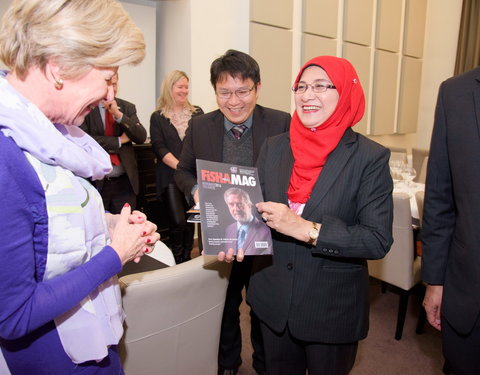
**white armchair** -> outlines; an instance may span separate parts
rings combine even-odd
[[[127,316],[125,334],[120,345],[120,351],[126,375],[175,375],[192,374],[213,375],[217,373],[218,350],[221,322],[230,268],[229,264],[218,262],[214,256],[200,256],[182,264],[157,270],[127,275],[119,279],[123,294],[123,306]]]
[[[419,285],[421,280],[421,257],[415,257],[414,241],[410,203],[410,197],[404,193],[393,193],[394,206],[393,235],[394,242],[390,250],[384,258],[379,260],[368,260],[369,275],[383,282],[395,287],[400,294],[395,339],[400,340],[402,335],[406,314],[408,299],[415,286]]]

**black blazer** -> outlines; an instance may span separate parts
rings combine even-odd
[[[189,124],[183,146],[179,164],[175,173],[175,180],[180,190],[183,191],[186,197],[191,197],[191,191],[194,185],[197,184],[196,171],[196,158],[200,159],[218,162],[222,162],[223,152],[223,138],[225,133],[224,120],[224,116],[220,110],[215,111],[199,116],[192,118]],[[288,130],[289,128],[291,117],[288,113],[256,105],[253,114],[253,122],[252,126],[253,136],[253,160],[256,161],[261,147],[267,137],[279,134]]]
[[[175,126],[164,116],[158,110],[152,113],[150,120],[150,134],[152,147],[157,159],[156,162],[156,183],[157,195],[160,197],[165,188],[174,181],[173,176],[174,170],[162,162],[163,157],[170,152],[178,159],[180,159],[181,152],[183,143],[179,136]],[[196,110],[191,116],[194,117],[204,113],[200,107],[195,106]]]
[[[84,122],[81,127],[85,132],[89,134],[109,153],[116,153],[120,155],[121,162],[125,169],[135,194],[138,194],[139,188],[139,184],[138,169],[132,142],[143,145],[146,139],[146,130],[140,122],[137,116],[135,105],[125,100],[115,98],[119,109],[123,114],[121,122],[117,123],[115,136],[105,136],[104,125],[98,107],[86,116]],[[124,144],[122,144],[120,148],[118,138],[124,131],[132,141]],[[103,180],[95,181],[97,188],[101,191],[103,184]]]
[[[428,162],[424,208],[422,223],[422,277],[425,282],[436,285],[443,285],[442,316],[461,334],[468,334],[474,325],[480,312],[480,227],[480,67],[459,76],[446,80],[440,87],[436,108],[434,125]]]
[[[366,337],[368,330],[368,317],[369,311],[367,259],[378,259],[385,256],[393,242],[392,235],[393,206],[392,195],[393,186],[388,164],[389,152],[386,148],[348,129],[333,152],[329,155],[302,214],[304,219],[322,223],[316,247],[273,231],[273,257],[256,257],[247,297],[248,301],[259,318],[275,331],[282,332],[287,324],[294,337],[302,340],[329,343],[350,343]],[[257,164],[265,200],[288,204],[287,192],[293,164],[289,133],[267,139]]]

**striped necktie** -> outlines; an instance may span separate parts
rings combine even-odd
[[[242,135],[245,131],[247,127],[244,125],[235,125],[231,130],[236,139],[240,139]]]

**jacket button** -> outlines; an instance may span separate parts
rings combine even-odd
[[[339,254],[339,252],[340,251],[336,250],[335,249],[334,254]]]
[[[328,252],[328,249],[326,248],[321,249],[324,251],[322,252]]]
[[[293,268],[293,264],[292,263],[288,263],[287,265],[287,269],[290,270],[294,269]]]

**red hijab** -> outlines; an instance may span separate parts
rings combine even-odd
[[[308,61],[301,69],[295,81],[296,86],[306,68],[313,65],[321,67],[325,71],[338,92],[339,98],[336,108],[329,118],[321,124],[313,131],[303,126],[295,110],[291,121],[290,130],[291,147],[294,159],[294,163],[288,190],[288,197],[291,202],[298,203],[306,203],[325,163],[329,154],[335,149],[347,128],[351,127],[362,119],[365,108],[365,100],[363,90],[356,72],[350,62],[345,59],[332,56],[319,56]]]

